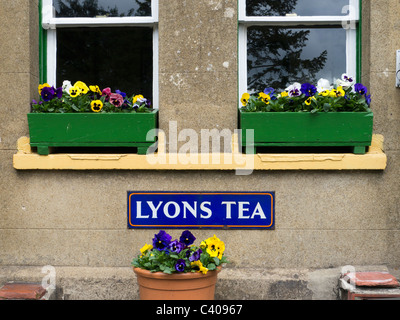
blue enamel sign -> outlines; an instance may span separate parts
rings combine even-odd
[[[137,228],[200,228],[223,229],[274,229],[275,221],[275,196],[274,192],[156,192],[128,191],[128,228],[132,229]]]

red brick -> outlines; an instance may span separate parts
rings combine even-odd
[[[386,272],[357,272],[353,273],[347,273],[344,275],[349,283],[351,280],[356,286],[377,287],[399,287],[400,284],[396,278],[392,275]]]
[[[14,299],[25,300],[38,300],[42,298],[46,294],[46,290],[40,284],[18,283],[6,283],[0,290],[0,300]]]

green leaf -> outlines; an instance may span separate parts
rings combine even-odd
[[[172,272],[172,270],[168,267],[166,267],[163,271],[164,273],[171,274]]]
[[[207,265],[207,269],[211,271],[216,269],[216,265],[213,263],[211,263]]]

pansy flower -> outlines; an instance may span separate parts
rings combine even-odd
[[[342,74],[342,75],[341,79],[337,79],[336,82],[337,86],[340,86],[346,89],[352,86],[354,81],[354,78],[346,74]]]
[[[287,88],[284,90],[288,92],[288,96],[290,97],[294,97],[302,95],[301,94],[301,84],[296,82],[297,83],[295,83],[291,85]]]
[[[169,245],[169,249],[171,253],[172,252],[179,254],[184,248],[185,247],[184,244],[176,240],[172,241]]]
[[[326,93],[327,91],[329,92],[332,88],[330,84],[329,80],[322,78],[318,80],[317,87],[316,87],[319,94],[322,94],[322,92]]]
[[[55,89],[55,97],[58,97],[56,98],[61,99],[63,94],[63,88],[61,87],[57,87],[59,88]]]
[[[250,98],[250,94],[248,93],[244,93],[242,96],[241,101],[243,106],[246,106]]]
[[[68,93],[69,93],[71,88],[73,87],[70,81],[68,80],[64,80],[62,86],[63,91],[67,92]]]
[[[144,95],[137,95],[133,97],[133,102],[132,100],[133,104],[134,104],[138,102],[140,103],[145,102],[146,102],[147,99],[142,96]]]
[[[157,234],[155,236],[153,239],[153,247],[158,250],[161,251],[163,251],[167,249],[171,241],[172,237],[163,230],[159,230],[161,231]]]
[[[354,90],[361,95],[367,94],[367,88],[363,85],[361,83],[357,83],[356,85],[355,83]]]
[[[41,91],[41,96],[43,100],[43,101],[47,102],[53,99],[55,95],[55,89],[52,87],[43,87]]]
[[[42,89],[48,87],[52,87],[47,83],[43,83],[45,84],[40,84],[38,87],[38,91],[40,96],[42,92]]]
[[[119,94],[115,93],[111,93],[111,95],[109,97],[109,102],[113,104],[116,107],[121,107],[124,102],[124,98]]]
[[[102,110],[103,106],[103,102],[100,100],[95,100],[91,102],[91,110],[94,112],[100,112]]]
[[[260,98],[262,102],[263,101],[266,105],[267,104],[271,103],[268,101],[272,99],[271,98],[270,95],[263,93],[265,92],[260,92],[259,95],[259,100]]]
[[[205,241],[207,247],[206,248],[207,253],[212,257],[218,257],[220,260],[222,257],[222,255],[225,249],[225,245],[223,241],[222,241],[214,235],[214,236],[209,238],[206,240]]]
[[[119,94],[125,99],[127,95],[126,93],[119,90],[114,91],[118,94]]]
[[[179,259],[175,265],[175,270],[179,272],[184,272],[186,265],[186,263],[184,259]]]
[[[101,95],[102,93],[99,87],[100,86],[95,85],[91,85],[90,87],[89,85],[89,89],[93,92]]]
[[[72,97],[76,97],[80,95],[81,93],[80,89],[77,87],[74,86],[70,88],[69,91],[69,95]]]
[[[288,92],[286,91],[284,91],[280,93],[280,97],[288,97]]]
[[[198,270],[204,274],[207,274],[208,270],[207,268],[203,266],[202,262],[199,260],[191,262],[191,267],[194,267],[200,269]]]
[[[202,252],[202,249],[198,249],[198,250],[192,253],[189,257],[189,261],[192,262],[199,260],[200,260],[200,256]]]
[[[81,81],[77,81],[74,85],[74,87],[78,88],[81,92],[83,94],[87,94],[85,93],[89,92],[89,88],[85,83]]]
[[[187,246],[193,244],[196,239],[192,233],[188,230],[184,230],[186,231],[183,231],[180,237],[180,242]]]
[[[106,96],[106,100],[108,100],[111,94],[111,88],[108,87],[102,90],[102,96]]]
[[[317,88],[311,84],[309,83],[305,83],[301,85],[301,89],[300,90],[306,97],[310,97],[314,96],[317,91]]]
[[[368,106],[370,106],[371,100],[371,95],[365,95],[366,102]]]

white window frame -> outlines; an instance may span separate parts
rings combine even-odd
[[[151,16],[125,17],[104,17],[88,18],[84,17],[72,18],[60,18],[56,17],[55,9],[53,6],[53,0],[43,0],[42,5],[42,26],[47,32],[47,84],[56,85],[57,48],[57,28],[74,27],[116,27],[120,26],[135,27],[153,27],[153,96],[152,100],[153,108],[158,108],[159,104],[159,77],[158,73],[159,49],[158,24],[158,0],[151,0]]]
[[[355,77],[357,76],[357,28],[356,26],[359,21],[359,0],[349,0],[349,7],[343,9],[343,13],[348,13],[347,15],[335,16],[295,16],[291,15],[283,16],[246,16],[246,0],[238,0],[238,18],[239,22],[238,33],[238,48],[239,96],[248,91],[247,70],[247,28],[253,26],[279,26],[283,27],[298,26],[325,26],[346,26],[346,73]]]

